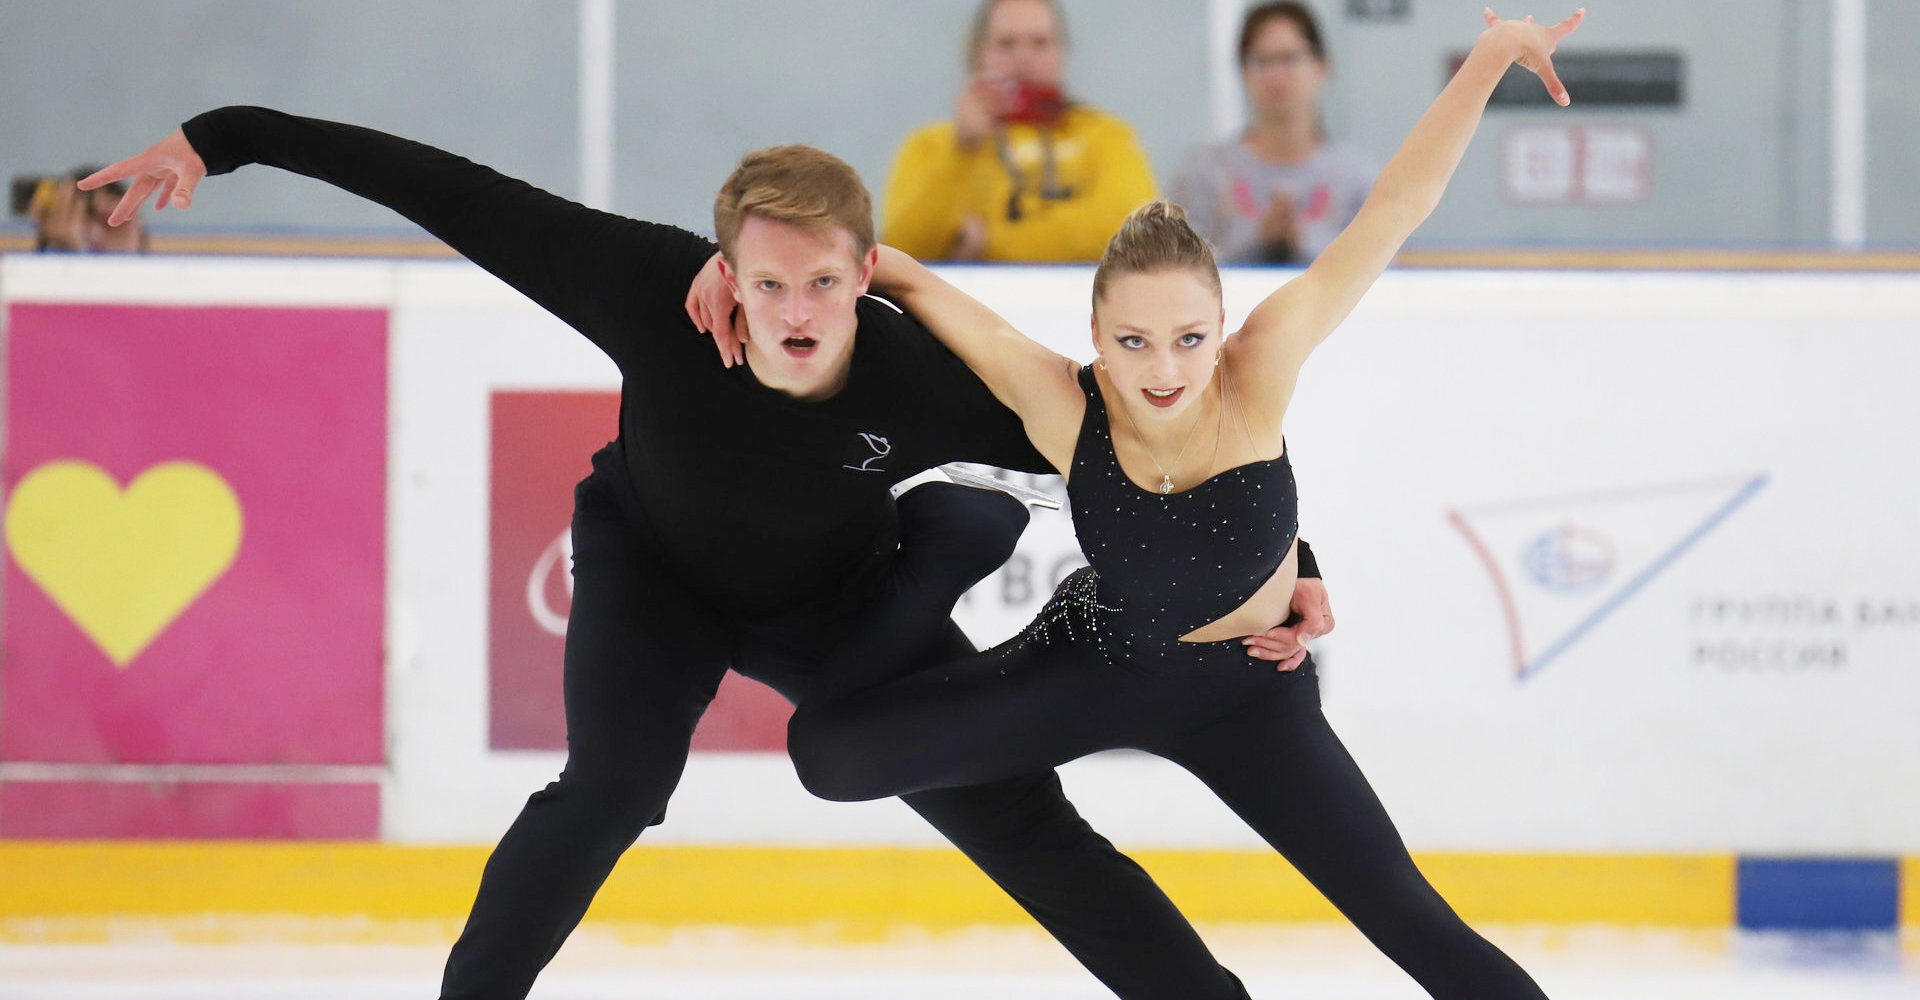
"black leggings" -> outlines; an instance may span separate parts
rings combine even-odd
[[[531,797],[488,861],[471,915],[445,966],[443,998],[523,998],[579,920],[617,860],[647,826],[661,821],[686,760],[691,733],[728,667],[769,683],[796,702],[816,684],[819,665],[851,623],[814,618],[770,625],[733,622],[694,598],[615,494],[623,472],[602,470],[576,490],[574,598],[566,643],[564,681],[569,753],[561,778]],[[1219,965],[1173,905],[1138,865],[1117,851],[1076,813],[1051,770],[1034,766],[998,776],[991,784],[907,794],[904,801],[965,853],[1117,995],[1128,998],[1246,998],[1239,981]],[[901,642],[948,658],[973,649],[942,613],[928,631],[897,636]]]
[[[1288,860],[1380,949],[1438,999],[1544,998],[1526,972],[1462,921],[1417,870],[1384,808],[1322,715],[1313,661],[1288,674],[1248,656],[1238,641],[1197,644],[1178,666],[1152,667],[1099,649],[1095,639],[1104,628],[1109,649],[1115,635],[1104,611],[1061,596],[1089,583],[1085,569],[1065,583],[1038,625],[998,648],[918,670],[888,658],[900,639],[886,635],[890,627],[912,629],[944,614],[966,579],[895,591],[888,607],[877,609],[829,667],[837,675],[895,679],[801,704],[789,727],[789,751],[808,790],[829,799],[858,800],[984,782],[1055,766],[1103,749],[1130,748],[1151,752],[1188,769]]]

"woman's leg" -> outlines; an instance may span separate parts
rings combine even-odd
[[[1006,558],[1026,521],[1024,505],[997,491],[930,483],[901,497],[902,541],[898,562],[882,593],[849,629],[849,638],[828,656],[818,685],[802,699],[789,724],[788,750],[804,785],[817,796],[837,800],[863,800],[995,781],[1048,768],[1094,751],[1124,744],[1126,737],[1107,724],[1120,713],[1090,711],[1093,702],[1121,699],[1120,686],[1091,645],[1037,640],[1011,652],[989,651],[940,662],[933,643],[959,595]]]
[[[933,789],[903,796],[902,800],[949,839],[1122,1000],[1248,1000],[1244,986],[1214,958],[1188,921],[1142,868],[1094,830],[1068,801],[1056,773],[1047,770],[976,786]],[[972,651],[963,636],[952,635],[947,648],[950,658]]]
[[[1130,745],[1130,735],[1117,728],[1124,688],[1091,647],[1038,643],[1007,653],[989,651],[928,667],[895,681],[833,699],[808,699],[795,710],[788,729],[788,750],[803,784],[816,796],[839,801],[867,800],[933,789],[985,783],[1045,769],[1100,750]]]
[[[1014,771],[991,783],[926,788],[901,798],[959,848],[1119,997],[1129,1000],[1246,1000],[1245,988],[1210,953],[1198,935],[1146,872],[1089,826],[1071,805],[1051,769]],[[1028,520],[1024,507],[1001,492],[937,483],[916,488],[901,497],[902,546],[890,577],[866,614],[859,617],[811,683],[792,675],[789,698],[800,706],[799,730],[838,711],[857,711],[846,699],[901,675],[975,656],[973,647],[947,616],[965,589],[1006,561]],[[866,769],[898,748],[875,748],[862,755],[854,740],[840,745],[851,759],[829,768],[841,778],[824,777],[804,735],[789,738],[797,768],[817,791]],[[756,656],[745,655],[739,669],[753,674]],[[851,786],[841,789],[841,797],[859,797]],[[1005,665],[995,661],[993,676]]]
[[[846,631],[847,639],[829,653],[805,701],[831,700],[890,681],[943,657],[940,642],[955,604],[968,589],[1007,562],[1030,519],[1024,503],[1001,491],[932,481],[909,490],[898,499],[901,545],[886,579]]]
[[[1439,1000],[1545,1000],[1542,991],[1516,963],[1468,927],[1419,872],[1377,796],[1320,712],[1316,677],[1268,673],[1231,679],[1221,695],[1244,706],[1155,750],[1188,768],[1290,862],[1384,953]]]
[[[985,784],[920,791],[900,798],[968,857],[1118,997],[1127,1000],[1246,1000],[1245,988],[1219,964],[1183,916],[1143,869],[1118,851],[1077,813],[1053,771],[1044,769]],[[757,630],[736,659],[736,670],[770,683],[802,707],[811,701],[819,647],[801,637],[769,635]],[[957,627],[943,618],[931,664],[973,656],[974,647]]]

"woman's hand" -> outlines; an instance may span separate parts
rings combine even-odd
[[[148,194],[158,191],[154,206],[157,211],[171,205],[181,211],[189,207],[197,184],[208,175],[205,165],[186,138],[183,131],[177,130],[139,154],[104,168],[78,182],[79,190],[89,191],[117,180],[132,179],[128,189],[108,219],[109,226],[119,226],[134,215]]]
[[[745,363],[744,344],[749,338],[744,313],[737,312],[732,292],[721,271],[722,254],[716,251],[691,283],[685,302],[685,308],[696,329],[711,336],[726,368]]]
[[[1482,14],[1489,26],[1476,45],[1500,45],[1509,60],[1536,74],[1545,84],[1551,97],[1562,107],[1570,104],[1570,97],[1553,69],[1551,57],[1559,41],[1572,33],[1583,22],[1586,12],[1583,7],[1558,24],[1548,27],[1535,24],[1531,15],[1518,21],[1500,19],[1487,7]]]

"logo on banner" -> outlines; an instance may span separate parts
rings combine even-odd
[[[548,635],[565,639],[573,592],[573,577],[571,571],[573,551],[571,529],[563,529],[536,559],[528,576],[526,592],[527,608],[535,624]]]
[[[1769,482],[1765,473],[1737,480],[1655,486],[1604,493],[1534,499],[1448,511],[1448,517],[1487,569],[1505,618],[1516,679],[1526,681],[1563,655],[1759,493]]]
[[[8,503],[5,530],[7,545],[22,569],[118,667],[124,669],[234,564],[242,537],[241,505],[229,483],[217,473],[200,464],[177,460],[156,465],[137,476],[124,492],[108,473],[87,461],[60,460],[43,464],[21,479]]]
[[[1617,551],[1610,539],[1598,531],[1572,524],[1562,524],[1547,530],[1523,546],[1520,563],[1528,578],[1543,589],[1559,594],[1576,595],[1596,590],[1612,578],[1617,562]]]

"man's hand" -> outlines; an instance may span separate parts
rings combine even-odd
[[[1323,582],[1317,578],[1300,578],[1296,582],[1290,607],[1292,625],[1279,626],[1242,639],[1252,657],[1276,662],[1276,669],[1284,672],[1296,669],[1303,663],[1307,655],[1306,642],[1332,632],[1334,624],[1327,592]]]
[[[195,189],[206,176],[206,167],[180,129],[175,131],[140,154],[108,166],[78,182],[80,191],[90,191],[116,180],[130,180],[130,187],[111,214],[107,225],[118,226],[132,218],[148,195],[158,192],[154,204],[156,211],[170,206],[181,211],[190,206]]]

